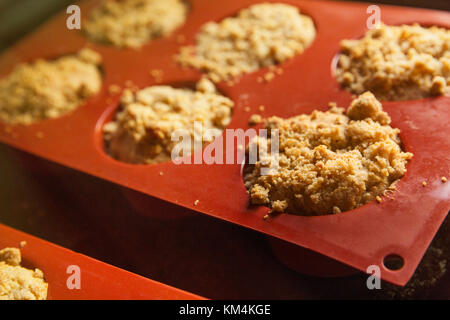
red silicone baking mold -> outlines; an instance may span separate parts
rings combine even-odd
[[[0,224],[0,250],[7,247],[19,248],[22,241],[27,243],[21,248],[22,258],[22,266],[32,269],[37,268],[42,270],[49,285],[48,300],[95,300],[99,299],[118,300],[191,300],[204,299],[195,295],[157,282],[109,265],[42,240]],[[79,266],[81,273],[81,289],[68,289],[67,280],[70,276],[67,272],[68,266]]]
[[[262,219],[269,212],[267,207],[250,207],[241,172],[241,165],[177,165],[170,163],[151,165],[132,165],[116,161],[105,155],[101,130],[105,121],[112,118],[118,107],[119,95],[110,96],[107,88],[112,84],[124,85],[129,79],[138,87],[155,85],[149,70],[158,69],[164,72],[163,83],[170,84],[198,81],[202,74],[192,69],[182,69],[173,58],[181,44],[176,40],[183,34],[188,44],[194,43],[195,34],[204,23],[233,15],[239,10],[260,1],[250,0],[211,1],[205,0],[191,0],[191,9],[186,24],[169,37],[155,40],[138,50],[119,49],[88,42],[79,31],[69,31],[65,26],[65,14],[56,17],[5,53],[0,60],[0,75],[5,75],[19,62],[72,53],[87,45],[103,55],[104,83],[102,91],[75,111],[58,119],[45,121],[28,126],[0,124],[0,140],[7,144],[64,165],[102,178],[140,192],[249,228],[327,256],[362,271],[370,265],[380,265],[382,278],[395,284],[404,285],[410,278],[450,208],[450,183],[441,183],[441,177],[450,174],[448,156],[450,145],[448,122],[450,118],[450,98],[445,96],[420,100],[384,103],[384,108],[392,118],[392,125],[399,128],[406,150],[415,153],[408,165],[408,172],[398,184],[392,199],[385,198],[381,204],[373,202],[349,212],[319,217],[305,217],[282,214],[267,220]],[[329,101],[335,101],[340,106],[349,106],[351,95],[340,88],[333,75],[333,60],[339,49],[339,42],[343,39],[360,37],[366,32],[367,4],[312,1],[277,1],[299,6],[301,11],[313,18],[317,29],[317,37],[307,51],[280,65],[284,72],[269,83],[258,83],[257,78],[268,71],[263,70],[241,77],[237,85],[219,84],[219,89],[236,102],[233,117],[228,129],[247,128],[249,116],[254,113],[287,117],[320,109],[325,110]],[[381,19],[388,24],[417,23],[450,27],[450,13],[400,7],[381,6]],[[392,254],[400,255],[404,260],[404,267],[393,272],[383,266],[383,258]],[[84,18],[97,1],[86,1],[81,4]],[[262,113],[257,109],[260,105],[266,106]],[[252,107],[250,112],[245,111],[246,106]]]

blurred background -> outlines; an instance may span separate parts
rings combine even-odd
[[[47,19],[52,15],[62,10],[71,4],[74,4],[78,1],[69,0],[0,0],[0,51],[3,50]],[[378,1],[367,1],[373,3],[398,5],[419,7],[446,10],[450,11],[450,0],[376,0]]]

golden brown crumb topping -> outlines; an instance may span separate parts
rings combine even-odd
[[[249,124],[251,125],[255,125],[261,123],[263,120],[262,116],[258,114],[254,114],[250,116],[249,120]]]
[[[134,48],[142,46],[146,42],[155,38],[168,35],[185,22],[188,10],[186,2],[182,0],[126,0],[116,1],[106,0],[97,8],[93,12],[88,21],[85,22],[84,29],[89,38],[97,42],[110,44],[120,47],[130,47]]]
[[[83,103],[85,99],[98,92],[101,87],[102,78],[99,68],[101,57],[95,52],[89,49],[83,49],[75,55],[65,56],[52,61],[40,60],[30,64],[26,63],[18,65],[9,75],[0,80],[0,120],[10,123],[27,124],[50,118],[55,118],[75,109]]]
[[[21,254],[19,249],[13,248],[6,248],[0,251],[0,300],[46,300],[47,298],[48,285],[44,280],[44,276],[42,271],[38,269],[32,270],[26,269],[20,266],[21,260]]]
[[[277,171],[270,175],[261,175],[261,168],[270,166],[275,159],[276,155],[265,153],[255,165],[247,166],[244,177],[246,186],[249,191],[251,203],[270,206],[273,211],[305,215],[324,215],[350,210],[372,201],[405,173],[407,160],[411,158],[413,154],[402,152],[399,131],[389,126],[390,118],[382,109],[381,105],[370,92],[366,92],[353,101],[345,114],[342,108],[333,107],[327,112],[315,111],[309,115],[301,115],[287,119],[272,117],[267,120],[266,126],[269,130],[278,129],[279,135],[279,166]],[[261,146],[262,139],[254,142]],[[269,147],[271,142],[268,138]]]
[[[219,94],[212,82],[204,78],[197,83],[196,90],[175,88],[168,86],[152,86],[139,91],[135,94],[129,90],[125,90],[122,97],[122,108],[118,113],[115,120],[104,126],[104,135],[108,153],[114,158],[123,162],[149,164],[170,161],[172,149],[178,142],[171,139],[172,133],[176,130],[185,130],[193,140],[199,136],[203,145],[210,143],[229,124],[234,103],[229,99]],[[202,133],[195,128],[194,121],[202,124]],[[189,150],[193,150],[193,143],[189,146]]]
[[[358,40],[345,40],[341,42],[342,51],[339,57],[336,73],[337,80],[346,88],[357,95],[367,91],[371,91],[380,100],[404,100],[417,99],[446,93],[449,89],[450,77],[450,30],[436,27],[426,28],[416,25],[388,26],[381,24],[379,29],[374,29],[367,31],[363,38]]]
[[[216,82],[223,80],[229,80],[245,73],[249,73],[264,67],[276,65],[302,52],[311,44],[315,37],[315,28],[312,19],[299,13],[298,8],[287,4],[271,3],[264,3],[254,5],[240,11],[236,17],[229,17],[218,23],[210,22],[204,25],[196,38],[196,45],[183,47],[177,60],[183,65],[206,71],[211,79]]]

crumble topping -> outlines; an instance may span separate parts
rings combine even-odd
[[[315,111],[308,115],[304,114],[287,119],[272,117],[265,122],[268,130],[279,129],[279,169],[271,175],[261,175],[261,168],[270,166],[271,162],[276,160],[275,156],[267,152],[271,143],[270,138],[264,141],[260,138],[254,141],[264,152],[255,165],[247,165],[244,174],[245,185],[249,192],[251,204],[268,206],[275,212],[283,212],[302,215],[323,215],[337,213],[353,209],[374,200],[405,174],[407,162],[413,155],[402,151],[399,136],[399,130],[389,126],[391,120],[387,113],[382,110],[381,104],[370,92],[366,92],[352,102],[346,113],[342,108],[333,107],[327,112]]]
[[[149,164],[170,161],[172,149],[179,142],[170,140],[172,133],[178,129],[186,129],[193,141],[196,137],[200,139],[203,147],[213,141],[214,137],[220,135],[224,128],[229,124],[234,103],[217,92],[214,83],[203,77],[196,85],[196,90],[166,86],[152,86],[141,90],[135,93],[128,89],[123,92],[120,111],[116,114],[116,119],[104,126],[104,135],[107,151],[113,158],[125,162],[139,164]],[[195,120],[203,125],[203,132],[196,132],[194,125]],[[193,151],[193,142],[188,148]],[[206,131],[207,129],[211,134],[207,136]]]
[[[28,124],[45,119],[56,118],[79,107],[87,98],[97,93],[101,89],[102,78],[99,68],[101,61],[100,55],[89,49],[83,49],[76,54],[65,56],[55,60],[46,60],[40,59],[32,63],[24,63],[19,65],[7,76],[0,80],[0,120],[13,124]]]
[[[342,51],[338,61],[336,76],[341,85],[353,93],[360,94],[366,91],[371,91],[380,100],[405,100],[418,99],[443,94],[449,92],[450,76],[450,30],[437,27],[424,28],[418,25],[388,26],[381,24],[379,29],[370,29],[360,40],[342,40],[341,45]]]
[[[43,272],[39,269],[31,270],[21,267],[21,254],[19,249],[15,248],[6,248],[0,251],[0,300],[46,300],[47,298],[48,285],[45,281]]]
[[[249,73],[264,67],[274,66],[281,63],[297,54],[302,53],[313,41],[316,33],[313,21],[310,17],[300,14],[298,8],[290,5],[277,3],[263,3],[254,5],[242,10],[234,17],[227,18],[218,23],[213,21],[205,24],[197,35],[195,46],[187,46],[182,48],[177,58],[182,65],[206,71],[211,79],[215,82],[223,80],[230,80],[244,73]]]
[[[84,30],[88,37],[94,41],[102,43],[111,44],[118,47],[127,47],[136,48],[141,46],[148,41],[158,37],[167,36],[184,23],[188,12],[188,6],[184,0],[127,0],[115,1],[107,0],[102,2],[100,6],[94,10],[90,17],[84,24]]]

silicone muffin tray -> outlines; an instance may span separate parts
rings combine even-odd
[[[142,300],[198,300],[203,298],[120,269],[55,245],[0,224],[0,249],[8,247],[20,248],[20,243],[25,241],[25,245],[21,248],[22,258],[22,266],[31,269],[38,268],[44,272],[45,278],[49,285],[48,300],[87,300],[102,299],[115,300],[119,299]],[[80,289],[68,289],[67,282],[73,271],[66,272],[70,266],[78,266],[80,271]]]
[[[140,88],[157,84],[150,74],[151,69],[163,70],[163,84],[195,83],[201,77],[201,73],[191,69],[183,69],[173,59],[180,46],[194,43],[195,35],[204,23],[234,15],[238,10],[262,1],[248,0],[213,1],[203,0],[190,0],[191,8],[185,24],[169,37],[157,39],[138,49],[121,49],[89,42],[80,31],[66,29],[66,14],[60,14],[5,53],[0,60],[0,76],[6,75],[17,63],[42,58],[52,58],[75,52],[86,45],[103,56],[104,81],[102,90],[74,112],[57,119],[45,121],[28,126],[0,124],[0,140],[7,144],[47,159],[121,185],[127,188],[183,206],[199,212],[252,229],[324,255],[362,271],[370,265],[380,265],[382,279],[403,286],[410,278],[450,208],[450,183],[442,183],[441,177],[449,174],[450,131],[448,125],[450,118],[450,98],[445,96],[419,100],[382,103],[392,119],[392,126],[400,129],[405,149],[415,155],[407,166],[408,171],[398,184],[392,199],[384,198],[382,203],[373,202],[351,211],[322,217],[306,217],[282,214],[263,220],[269,209],[263,206],[251,207],[243,182],[241,164],[227,165],[176,165],[172,162],[153,165],[133,165],[119,162],[109,157],[104,151],[102,125],[112,118],[119,105],[119,95],[110,96],[107,88],[114,83],[124,87],[128,80]],[[312,1],[279,1],[297,6],[314,20],[317,31],[316,39],[306,51],[281,65],[284,72],[268,83],[258,83],[257,78],[265,74],[265,70],[242,76],[235,86],[219,83],[218,88],[236,103],[229,129],[247,129],[250,115],[256,113],[266,116],[288,117],[311,112],[315,109],[325,110],[330,100],[345,108],[351,102],[351,95],[340,87],[334,76],[333,71],[341,40],[361,37],[366,32],[367,4]],[[416,23],[449,27],[450,13],[418,9],[381,6],[381,21],[392,25]],[[396,271],[386,268],[383,263],[384,257],[395,255],[403,257],[404,266]],[[81,2],[82,16],[87,17],[97,1]],[[179,34],[187,40],[183,44],[179,44]],[[263,112],[257,110],[260,105],[266,106]],[[246,112],[247,105],[252,109]]]

